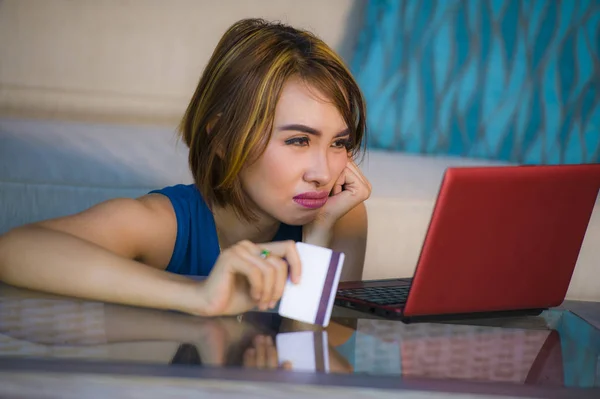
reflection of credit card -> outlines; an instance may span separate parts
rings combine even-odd
[[[279,314],[284,317],[307,323],[324,326],[328,325],[345,257],[344,253],[334,251],[326,248],[300,242],[296,244],[302,267],[301,280],[299,284],[294,284],[288,279],[279,306]]]
[[[329,372],[329,360],[327,331],[320,331],[316,332],[310,331],[303,331],[301,332],[280,333],[276,337],[276,344],[279,366],[288,361],[291,365],[291,369],[295,371],[306,371]]]

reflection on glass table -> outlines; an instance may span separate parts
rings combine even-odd
[[[280,317],[276,314],[256,312],[237,317],[200,318],[174,312],[137,308],[66,298],[15,288],[0,284],[0,357],[70,359],[93,361],[128,362],[198,366],[240,367],[306,370],[329,372],[351,372],[351,365],[330,346],[326,331],[315,332],[307,325],[296,326],[295,322]],[[307,364],[306,351],[309,346],[314,353],[311,367]],[[293,351],[277,350],[276,343],[289,346]],[[325,364],[322,356],[328,356]],[[295,351],[299,344],[302,350]],[[282,356],[291,357],[287,361]],[[347,330],[349,336],[353,331]]]
[[[537,317],[531,317],[519,321],[498,319],[490,323],[467,321],[460,323],[426,323],[406,324],[399,322],[371,319],[342,319],[335,314],[329,327],[324,329],[284,319],[273,313],[248,313],[240,317],[202,318],[176,313],[98,303],[37,293],[0,284],[0,359],[76,359],[81,361],[154,364],[169,367],[210,367],[278,369],[324,373],[349,373],[395,377],[406,381],[423,379],[589,388],[600,387],[600,331],[573,313],[561,310],[550,310]]]
[[[577,316],[567,311],[550,310],[543,313],[539,318],[545,322],[545,326],[532,328],[499,327],[453,324],[405,324],[379,320],[358,320],[356,333],[353,338],[350,361],[355,372],[400,375],[405,379],[414,378],[449,379],[579,387],[600,387],[600,371],[597,366],[600,355],[600,332]]]

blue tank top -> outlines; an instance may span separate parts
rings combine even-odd
[[[177,235],[174,250],[166,270],[177,274],[201,276],[208,276],[214,265],[220,252],[215,222],[212,213],[195,185],[186,185],[180,184],[149,192],[162,194],[169,198],[175,211],[177,222]],[[293,240],[297,242],[302,240],[302,226],[291,226],[282,223],[275,236],[271,241]]]

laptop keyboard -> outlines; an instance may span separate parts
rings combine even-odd
[[[405,304],[410,286],[409,284],[405,286],[383,287],[369,287],[353,289],[347,289],[339,290],[337,294],[347,298],[354,298],[380,305],[394,305]]]

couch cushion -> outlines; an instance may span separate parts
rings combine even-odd
[[[156,127],[91,124],[71,122],[7,119],[0,119],[0,234],[18,225],[79,212],[95,204],[110,198],[139,196],[151,190],[176,183],[192,183],[192,178],[187,165],[187,148],[184,143],[178,141],[172,129]]]
[[[123,188],[140,187],[148,188],[166,185],[175,181],[188,182],[192,181],[187,164],[187,148],[183,142],[179,142],[173,129],[148,126],[107,125],[70,122],[31,120],[0,119],[0,182],[37,183],[93,187]]]

